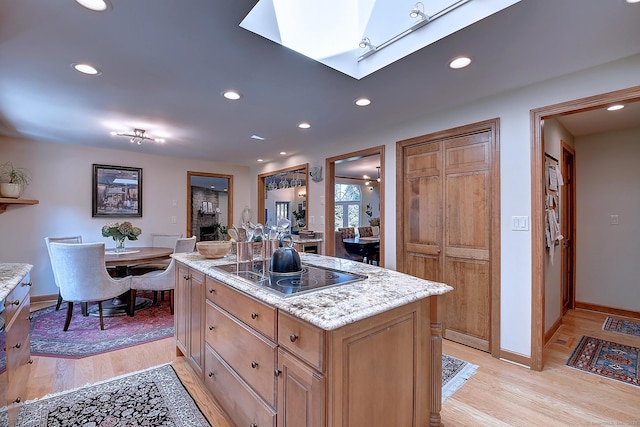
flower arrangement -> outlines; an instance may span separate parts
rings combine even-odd
[[[142,231],[141,229],[132,225],[131,222],[126,221],[122,223],[107,223],[102,228],[102,236],[107,237],[112,237],[116,244],[116,251],[120,251],[124,250],[124,239],[137,240]]]
[[[380,224],[380,218],[376,217],[374,217],[369,220],[371,226],[379,226]]]

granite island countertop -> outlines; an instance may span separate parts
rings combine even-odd
[[[364,280],[344,284],[297,295],[291,295],[286,298],[238,276],[213,267],[226,264],[235,263],[235,255],[217,259],[207,259],[196,253],[172,255],[175,259],[194,269],[203,273],[253,297],[325,330],[334,330],[346,325],[412,302],[435,295],[442,295],[454,289],[450,286],[442,283],[425,280],[392,270],[349,260],[307,253],[299,253],[303,264],[340,270],[367,276]]]
[[[32,265],[24,263],[0,263],[0,301],[4,300],[5,297],[21,282],[25,275],[27,275],[33,267]]]

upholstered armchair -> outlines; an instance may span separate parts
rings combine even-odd
[[[371,237],[375,234],[373,234],[373,230],[371,226],[364,226],[362,227],[358,227],[359,235],[361,237]]]
[[[49,242],[50,254],[55,280],[59,284],[61,297],[67,302],[67,314],[63,331],[68,330],[73,313],[73,302],[97,302],[99,310],[100,330],[104,329],[102,302],[112,299],[128,292],[131,288],[131,276],[120,279],[113,279],[107,272],[105,264],[105,243],[79,243],[73,244],[67,243]]]
[[[346,238],[355,238],[355,229],[354,227],[350,227],[348,228],[338,228],[338,230],[341,234],[343,239]]]
[[[49,255],[51,261],[51,257],[50,244],[51,242],[66,243],[74,244],[78,243],[82,243],[82,237],[78,235],[79,236],[59,237],[45,237],[45,241]],[[55,309],[57,312],[60,308],[62,301],[63,301],[59,290],[58,297]],[[83,314],[85,315],[89,314],[86,311],[87,307],[85,303],[83,306]],[[60,288],[60,286],[54,276],[54,280],[57,287]]]
[[[135,301],[137,290],[145,290],[154,291],[154,303],[157,303],[157,291],[169,291],[171,295],[169,296],[170,308],[172,315],[174,310],[173,301],[173,291],[175,287],[175,259],[172,258],[166,270],[158,270],[149,272],[139,276],[133,276],[131,287],[131,300]],[[175,247],[174,253],[189,253],[195,251],[196,236],[189,238],[181,238],[177,240]],[[130,314],[134,315],[135,304],[129,305]]]
[[[182,238],[182,234],[155,234],[151,233],[152,247],[157,247],[174,248],[174,253],[178,239]],[[164,270],[169,266],[170,260],[160,261],[152,263],[138,265],[129,267],[128,270],[132,275],[140,275],[155,270]]]

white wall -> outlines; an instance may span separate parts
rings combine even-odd
[[[417,111],[415,117],[403,123],[390,124],[383,132],[369,132],[365,129],[357,129],[357,137],[347,138],[316,145],[316,150],[293,156],[281,162],[273,162],[253,168],[252,175],[293,165],[309,162],[309,166],[324,166],[324,158],[385,144],[384,182],[385,196],[385,222],[383,226],[385,243],[385,268],[395,268],[396,216],[395,178],[396,174],[396,141],[493,118],[500,117],[500,173],[501,219],[500,223],[501,271],[500,343],[502,349],[526,356],[531,355],[531,276],[531,232],[511,231],[511,217],[517,215],[531,216],[531,110],[558,103],[640,85],[640,55],[615,62],[485,99],[473,101],[436,114],[422,115]],[[318,218],[324,215],[324,180],[319,183],[309,181],[309,214]],[[257,192],[257,180],[251,183],[254,200]]]
[[[0,262],[21,262],[34,264],[31,276],[34,284],[32,292],[34,296],[57,294],[43,237],[81,234],[85,242],[105,242],[107,247],[115,245],[112,239],[101,237],[101,227],[108,221],[128,220],[143,230],[138,242],[126,242],[130,245],[149,246],[151,233],[164,233],[175,234],[186,233],[187,170],[202,172],[229,174],[234,176],[234,217],[239,218],[242,207],[250,203],[248,192],[243,190],[249,187],[249,168],[205,161],[142,154],[53,143],[44,143],[0,137],[0,163],[10,160],[15,167],[24,167],[32,173],[32,181],[21,198],[39,200],[39,204],[31,206],[9,206],[4,214],[0,214]],[[92,167],[93,163],[122,166],[142,167],[143,190],[142,194],[143,214],[142,218],[92,218]],[[173,225],[170,220],[173,215],[177,222]]]
[[[576,301],[585,303],[636,311],[640,305],[640,194],[640,128],[636,128],[576,138],[577,228],[576,275]],[[611,215],[618,215],[619,225],[611,225]]]
[[[561,261],[561,253],[560,246],[555,246],[552,259],[549,249],[545,251],[545,256],[544,263],[545,273],[544,277],[545,283],[545,317],[544,332],[547,332],[562,315]],[[556,119],[549,119],[544,121],[544,152],[552,156],[560,162],[561,160],[561,141],[572,147],[574,146],[574,136]],[[559,208],[558,212],[562,215],[563,209],[561,201],[563,187],[559,188],[557,201]],[[561,234],[565,231],[561,229]]]

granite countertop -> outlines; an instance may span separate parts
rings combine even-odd
[[[33,267],[32,265],[24,263],[0,263],[0,301],[4,300],[5,297],[21,282],[25,275],[27,275]]]
[[[240,277],[212,267],[235,262],[234,255],[219,259],[206,259],[197,253],[172,255],[179,261],[194,269],[212,277],[279,309],[325,330],[334,330],[346,325],[409,303],[434,295],[441,295],[453,290],[451,286],[441,283],[421,279],[392,270],[354,261],[314,254],[300,253],[301,261],[305,264],[345,271],[367,276],[367,279],[301,294],[283,297]]]

